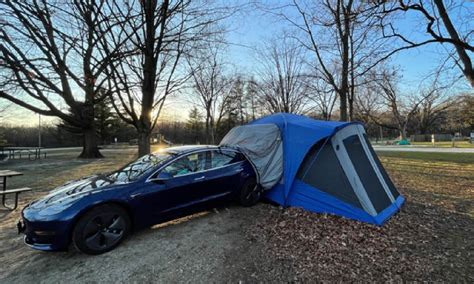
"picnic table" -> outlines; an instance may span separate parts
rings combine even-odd
[[[28,159],[32,160],[41,159],[41,153],[42,147],[20,147],[4,146],[0,146],[0,151],[2,156],[6,156],[10,159],[14,159],[17,157],[21,159],[22,155],[22,153],[26,153],[28,155]],[[46,153],[44,153],[44,158],[46,157]]]
[[[27,187],[15,189],[7,190],[7,178],[24,175],[23,174],[23,173],[15,171],[7,170],[0,170],[0,179],[2,183],[2,192],[0,192],[0,195],[2,195],[2,205],[6,208],[11,210],[15,210],[17,208],[18,204],[18,195],[23,192],[30,191],[31,191],[31,188],[27,188]],[[13,207],[8,206],[6,203],[6,195],[8,195],[9,194],[15,194],[15,202]]]

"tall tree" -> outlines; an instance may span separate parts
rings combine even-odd
[[[150,136],[157,123],[160,113],[167,98],[178,91],[189,77],[181,62],[184,56],[200,48],[200,44],[216,31],[214,24],[224,17],[225,8],[208,5],[200,1],[182,0],[142,0],[144,1],[122,2],[116,5],[123,6],[121,13],[114,15],[120,19],[124,18],[123,25],[119,28],[129,35],[128,49],[134,53],[121,63],[110,65],[110,73],[109,90],[113,90],[114,98],[114,105],[120,117],[126,122],[137,128],[139,149],[139,157],[150,153]],[[130,20],[130,14],[134,15]]]
[[[459,102],[458,98],[452,95],[448,95],[444,88],[437,85],[435,80],[432,85],[427,88],[419,90],[423,99],[417,111],[414,116],[414,118],[418,132],[424,134],[434,133],[435,130],[440,128],[439,125],[444,122],[450,109]]]
[[[474,24],[472,10],[474,6],[471,1],[434,0],[430,1],[422,0],[401,0],[384,3],[383,13],[388,14],[401,14],[413,13],[419,16],[421,21],[420,25],[413,26],[414,30],[421,27],[421,31],[427,36],[415,38],[412,36],[413,32],[409,34],[397,26],[397,22],[384,17],[380,17],[380,25],[384,32],[384,37],[395,39],[399,42],[399,46],[390,52],[388,56],[403,50],[421,47],[430,44],[441,44],[448,49],[448,56],[452,58],[454,63],[462,72],[464,76],[472,87],[474,87],[474,72],[472,56],[474,52],[473,37]],[[454,21],[457,19],[462,19],[457,26]]]
[[[339,98],[339,111],[340,119],[344,121],[352,118],[352,111],[357,86],[364,83],[363,77],[380,62],[380,58],[387,52],[388,40],[383,38],[376,21],[380,15],[380,4],[374,5],[372,1],[334,0],[316,1],[293,0],[291,4],[268,10],[287,21],[293,29],[289,36],[294,38],[309,51],[312,57],[308,62],[314,70],[312,76],[316,79],[322,78]]]
[[[200,54],[188,60],[188,64],[190,69],[191,78],[191,85],[199,106],[204,110],[206,139],[206,143],[214,144],[216,141],[216,131],[225,115],[232,98],[231,93],[233,82],[232,78],[225,73],[227,64],[223,61],[223,54],[224,46],[217,44],[209,44]]]
[[[288,113],[301,113],[305,110],[307,99],[307,88],[306,77],[303,71],[304,61],[302,48],[293,41],[286,39],[281,40],[274,40],[267,42],[263,49],[258,52],[257,56],[261,66],[258,72],[260,77],[260,81],[257,85],[259,102],[265,110],[271,113],[283,112]]]
[[[401,139],[407,139],[407,129],[409,124],[414,121],[419,113],[425,111],[422,105],[428,105],[435,102],[442,88],[434,84],[424,91],[410,95],[400,90],[398,83],[401,77],[396,70],[392,70],[388,68],[384,68],[373,72],[372,83],[368,92],[369,92],[365,100],[359,100],[357,106],[360,107],[363,113],[362,117],[367,117],[377,125],[398,131]],[[372,97],[373,93],[381,97]],[[444,107],[443,103],[438,107]]]
[[[35,1],[14,1],[6,0],[0,2],[1,19],[0,26],[0,97],[42,115],[55,116],[81,130],[83,138],[83,148],[80,158],[93,158],[102,157],[97,146],[96,127],[94,121],[95,113],[94,106],[105,98],[106,94],[101,91],[107,78],[105,69],[109,63],[122,57],[120,50],[124,43],[123,33],[115,34],[115,45],[110,44],[107,50],[102,49],[102,43],[110,38],[111,28],[120,24],[120,21],[109,21],[108,15],[112,10],[105,0],[97,1],[71,1],[63,3],[43,0]]]

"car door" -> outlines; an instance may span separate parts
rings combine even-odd
[[[162,173],[172,174],[173,178],[168,182],[174,183],[179,180],[179,184],[186,184],[183,186],[176,186],[169,190],[166,197],[173,201],[173,206],[166,206],[168,207],[167,211],[177,210],[178,209],[191,206],[206,198],[207,194],[206,190],[207,178],[206,170],[208,162],[208,151],[200,151],[190,154],[189,154],[172,164],[166,167],[162,171]]]
[[[226,150],[213,150],[211,153],[211,162],[207,174],[207,183],[209,194],[211,198],[217,198],[227,196],[239,189],[241,182],[241,175],[243,171],[243,164],[245,160],[242,154],[234,151]]]
[[[157,220],[185,207],[192,205],[202,198],[200,189],[206,181],[204,174],[206,167],[207,152],[198,152],[186,155],[177,159],[164,167],[148,179],[145,183],[145,188],[141,189],[140,200],[141,210],[145,210]]]

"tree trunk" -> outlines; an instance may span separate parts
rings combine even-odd
[[[348,120],[347,111],[347,88],[346,88],[339,92],[340,102],[340,121],[346,121]]]
[[[353,105],[353,99],[349,98],[348,102],[349,101],[348,107],[349,109],[349,121],[354,121]],[[352,95],[351,96],[352,98]]]
[[[341,19],[338,19],[338,23],[341,37],[342,59],[341,81],[340,94],[340,121],[348,121],[347,106],[347,102],[349,98],[349,60],[349,56],[350,48],[349,43],[350,25],[350,21],[352,5],[352,1],[350,0],[345,7],[343,2],[336,5],[343,5],[337,10],[341,9],[343,18],[341,23]]]
[[[406,127],[404,126],[405,127],[401,127],[400,132],[400,136],[401,140],[406,140],[407,138],[406,131]]]
[[[465,48],[456,43],[454,46],[456,50],[460,60],[462,63],[464,68],[461,68],[463,73],[468,80],[472,87],[474,87],[474,71],[471,60]],[[442,0],[434,0],[434,2],[437,7],[438,11],[446,29],[449,34],[451,38],[457,42],[462,42],[455,27],[454,26],[447,12]]]
[[[210,143],[207,143],[213,145],[215,144],[215,136],[216,130],[214,120],[211,116],[210,123]]]
[[[91,128],[83,129],[83,148],[82,152],[79,156],[79,158],[103,158],[103,157],[98,148],[97,141],[97,137],[95,129],[95,127],[89,127]]]
[[[210,135],[211,137],[210,130],[210,120],[209,116],[206,117],[205,128],[205,142],[206,144],[210,144]]]
[[[145,129],[144,130],[140,130],[138,134],[138,153],[139,157],[141,157],[150,154],[151,150],[150,141],[150,132]]]

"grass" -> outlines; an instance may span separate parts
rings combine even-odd
[[[474,148],[474,143],[470,143],[467,141],[456,141],[454,147],[457,148]],[[445,142],[435,142],[434,148],[450,148],[452,147],[452,143],[451,141],[447,141]],[[411,142],[411,145],[416,146],[422,146],[433,147],[433,144],[430,142]]]
[[[35,190],[27,195],[37,195],[41,196],[40,192],[44,193],[68,181],[73,180],[92,175],[109,172],[119,169],[127,163],[136,159],[136,154],[132,151],[119,151],[111,153],[104,153],[105,158],[101,159],[76,159],[78,153],[60,153],[56,155],[52,155],[45,159],[30,161],[26,159],[20,160],[11,160],[1,165],[1,169],[7,169],[22,172],[23,176],[11,178],[8,182],[8,188],[14,188],[28,186]],[[25,196],[20,200],[25,200]]]
[[[474,153],[446,153],[424,152],[406,152],[384,151],[377,151],[377,153],[380,157],[393,158],[412,160],[418,160],[428,162],[445,162],[461,164],[474,164]]]
[[[380,159],[398,186],[404,188],[409,195],[420,197],[419,202],[433,203],[438,204],[441,209],[456,213],[466,214],[474,218],[474,154],[448,153],[429,153],[385,152],[379,154]]]
[[[425,200],[429,202],[439,203],[443,209],[449,208],[451,212],[462,213],[474,217],[474,209],[473,205],[474,195],[474,154],[470,153],[436,153],[414,152],[378,152],[378,155],[384,165],[390,173],[393,179],[397,180],[399,186],[406,188],[409,193],[415,196],[423,196],[420,201]]]

